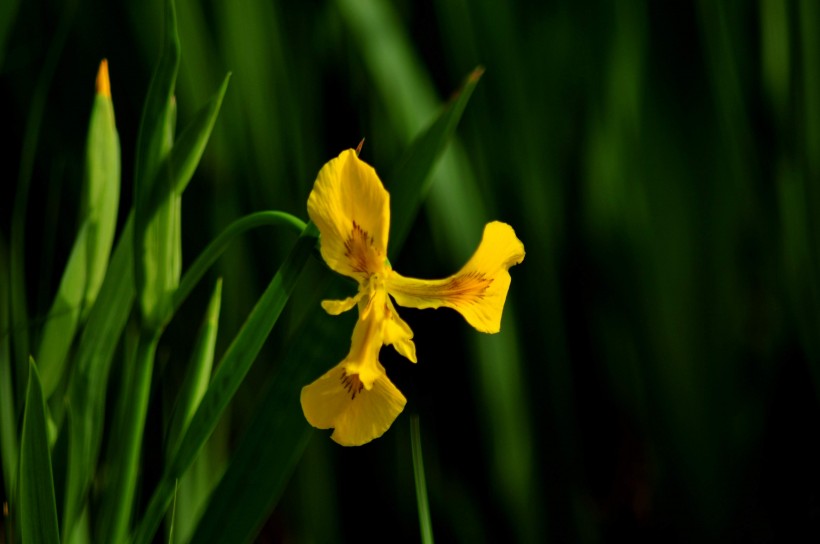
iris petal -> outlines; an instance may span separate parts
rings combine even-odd
[[[401,319],[396,310],[389,297],[387,297],[387,302],[385,309],[384,342],[385,345],[393,345],[397,352],[414,363],[417,363],[415,343],[412,340],[413,336],[413,332],[407,323]]]
[[[312,426],[321,429],[335,428],[331,438],[341,445],[350,446],[362,445],[384,434],[402,411],[407,400],[383,372],[374,382],[372,388],[368,390],[361,385],[356,376],[347,374],[344,363],[341,363],[301,390],[301,404],[305,417]]]
[[[323,300],[321,303],[322,308],[330,315],[339,315],[353,308],[357,304],[364,294],[365,293],[360,291],[357,295],[341,300]]]
[[[308,199],[308,214],[321,233],[320,244],[322,257],[332,270],[355,279],[361,283],[371,274],[382,270],[386,256],[390,217],[389,196],[373,168],[359,159],[355,151],[351,149],[343,152],[336,158],[326,163],[320,171]]]
[[[494,333],[499,331],[502,313],[511,279],[508,271],[510,267],[523,261],[525,255],[524,246],[509,225],[499,222],[491,222],[485,226],[481,243],[472,257],[458,273],[442,280],[423,280],[404,277],[394,271],[387,278],[387,289],[399,305],[421,309],[430,308],[449,307],[461,313],[468,323],[481,332]]]

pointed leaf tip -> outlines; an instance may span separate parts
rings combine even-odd
[[[97,94],[107,98],[111,98],[110,84],[107,59],[103,59],[100,64],[98,71],[96,82],[96,90]]]
[[[485,71],[484,67],[479,65],[472,71],[468,77],[468,82],[473,83],[478,81],[481,77]]]

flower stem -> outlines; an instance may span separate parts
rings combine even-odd
[[[292,227],[297,233],[301,233],[307,225],[296,217],[288,213],[276,211],[264,211],[248,215],[232,223],[211,242],[184,274],[174,295],[173,306],[176,311],[208,269],[222,254],[236,237],[248,230],[265,225]]]
[[[431,544],[434,542],[426,487],[426,482],[423,462],[421,441],[419,419],[418,414],[411,416],[411,443],[417,501],[419,513],[419,517],[421,536],[421,541],[425,544]]]

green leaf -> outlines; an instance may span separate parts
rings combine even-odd
[[[91,113],[85,152],[85,172],[82,189],[81,206],[79,221],[81,225],[44,328],[38,350],[38,359],[42,375],[44,392],[47,398],[54,392],[61,378],[67,355],[82,317],[87,316],[103,282],[116,227],[120,186],[120,151],[108,76],[107,61],[102,61],[97,78],[97,91]]]
[[[225,77],[221,86],[208,102],[200,110],[174,143],[169,155],[165,159],[172,177],[171,182],[172,190],[178,194],[182,194],[191,178],[200,160],[209,139],[224,98],[231,75],[229,72]],[[153,213],[160,205],[164,197],[164,188],[160,185],[155,185],[145,209],[147,214]]]
[[[424,544],[433,544],[433,540],[432,525],[428,500],[426,482],[426,478],[423,461],[419,416],[415,414],[411,416],[411,439],[415,486],[419,518],[421,539]]]
[[[176,449],[183,434],[207,390],[212,370],[221,302],[222,282],[221,277],[216,283],[206,314],[195,342],[191,360],[181,385],[175,393],[177,400],[173,413],[166,443],[166,457],[169,462],[173,453]],[[175,542],[185,542],[196,520],[196,513],[200,510],[210,488],[209,482],[215,478],[211,475],[194,473],[190,470],[184,474],[179,483],[174,501],[174,507],[169,519],[169,526],[174,527],[169,533]],[[197,461],[207,461],[201,454]]]
[[[146,331],[142,329],[139,334],[136,349],[136,356],[130,360],[123,370],[122,388],[118,400],[115,418],[112,426],[110,454],[107,458],[110,474],[102,499],[99,520],[100,524],[97,537],[100,542],[123,542],[128,534],[135,498],[135,493],[139,470],[139,461],[147,411],[156,349],[160,336],[154,331]]]
[[[213,365],[214,351],[218,328],[218,320],[221,302],[222,282],[221,277],[216,283],[201,327],[194,345],[194,350],[184,379],[177,395],[177,400],[168,433],[166,455],[169,459],[176,448],[183,432],[187,427],[207,389]]]
[[[172,148],[175,122],[174,89],[179,66],[180,48],[173,0],[167,0],[163,51],[151,81],[143,110],[137,142],[135,165],[135,190],[134,257],[136,290],[144,326],[158,331],[170,317],[171,297],[178,284],[181,264],[180,199],[174,188],[167,158]],[[155,190],[161,195],[158,207],[154,208],[151,200]]]
[[[132,248],[133,214],[130,214],[113,254],[97,299],[89,315],[75,353],[75,364],[70,381],[66,400],[69,438],[65,499],[63,514],[63,539],[68,542],[74,524],[81,514],[83,503],[93,477],[99,454],[104,422],[106,389],[114,352],[131,311],[135,298],[133,274],[133,252]]]
[[[37,355],[41,363],[44,395],[48,398],[54,392],[62,375],[65,359],[74,337],[79,322],[81,307],[86,285],[88,257],[87,252],[88,247],[87,240],[90,227],[89,222],[85,222],[76,239],[70,255],[56,296],[47,317]]]
[[[294,228],[300,233],[305,230],[307,225],[296,217],[286,213],[277,211],[264,211],[250,214],[235,221],[221,232],[206,248],[188,269],[182,278],[179,286],[174,296],[174,309],[178,308],[184,301],[209,268],[222,254],[239,235],[251,229],[261,226],[288,226]]]
[[[347,346],[351,328],[345,320],[326,316],[319,308],[317,297],[316,310],[291,345],[274,380],[212,497],[191,542],[251,541],[259,526],[274,507],[305,447],[312,431],[303,416],[299,401],[300,389],[338,361],[329,357],[328,346]],[[445,107],[429,128],[423,132],[412,142],[398,168],[392,177],[391,200],[397,201],[393,195],[405,195],[409,198],[425,189],[425,182],[437,158],[444,149],[468,102],[481,71],[476,71],[471,75],[462,91],[455,100]],[[391,226],[391,249],[398,251],[418,209],[418,204],[405,211],[401,208],[392,210],[396,218]],[[333,286],[340,294],[350,287],[336,277]],[[397,242],[392,238],[398,233]]]
[[[290,342],[279,371],[265,394],[226,471],[213,493],[191,540],[192,543],[251,542],[262,523],[276,505],[313,432],[302,414],[299,397],[302,386],[310,382],[344,356],[341,352],[334,359],[334,350],[345,349],[349,341],[351,326],[349,319],[327,316],[319,307],[320,295],[338,294],[340,299],[350,289],[346,281],[327,272],[326,279],[332,285],[317,292],[314,303],[316,309]]]
[[[69,387],[68,403],[69,423],[69,463],[63,522],[64,539],[68,540],[72,526],[79,515],[92,478],[99,454],[103,427],[106,388],[114,350],[125,326],[135,298],[133,232],[133,212],[129,216],[114,253],[96,302],[92,309],[77,348],[76,365]],[[194,157],[198,160],[225,91],[228,77],[215,96],[194,119],[189,128],[184,131],[171,152],[171,160],[184,165],[191,165]],[[192,170],[180,168],[175,187],[180,195],[185,189]],[[199,267],[199,276],[192,277],[188,274],[183,278],[181,287],[192,289],[209,265]],[[280,217],[261,221],[281,223]],[[176,308],[184,297],[174,296]]]
[[[87,282],[85,288],[82,315],[86,317],[96,299],[105,276],[116,229],[119,204],[121,173],[121,163],[119,138],[116,127],[113,104],[110,92],[107,61],[102,61],[98,75],[97,92],[92,110],[86,148],[86,158],[81,217],[92,221],[87,235],[88,251]]]
[[[20,470],[20,515],[22,540],[27,543],[60,543],[54,486],[49,446],[45,405],[38,373],[33,360],[30,360],[29,375],[21,441]]]
[[[391,195],[391,201],[400,204],[391,210],[391,226],[390,239],[391,255],[394,259],[397,253],[396,249],[401,248],[417,214],[429,191],[433,180],[430,173],[437,160],[445,150],[484,71],[483,67],[477,67],[471,72],[460,90],[430,126],[422,134],[413,141],[398,162],[396,167],[389,178],[391,184],[387,187]]]
[[[191,422],[149,503],[146,513],[136,532],[135,543],[149,543],[171,501],[174,490],[174,483],[187,470],[214,429],[228,404],[236,392],[284,307],[306,261],[315,245],[318,233],[313,225],[309,224],[261,297],[225,354]]]
[[[28,371],[27,367],[31,352],[29,342],[29,320],[26,296],[25,243],[25,228],[29,190],[37,148],[37,143],[51,83],[72,22],[73,9],[71,5],[67,5],[61,16],[59,25],[51,43],[31,99],[21,151],[20,165],[12,216],[9,249],[10,256],[9,269],[11,304],[11,332],[14,360],[17,399],[21,399],[26,388],[25,381]]]
[[[0,235],[0,452],[1,466],[6,496],[13,497],[13,491],[16,478],[16,471],[18,455],[17,426],[17,414],[13,384],[11,355],[9,347],[10,327],[9,315],[10,297],[8,286],[8,258],[6,244],[4,238]]]

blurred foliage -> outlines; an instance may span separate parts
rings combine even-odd
[[[810,0],[655,2],[632,0],[517,2],[342,0],[327,2],[176,0],[182,55],[176,92],[180,125],[185,125],[231,71],[233,75],[213,135],[181,206],[183,271],[213,238],[240,215],[276,208],[302,217],[314,176],[324,162],[366,137],[362,157],[378,170],[390,190],[390,173],[407,144],[476,65],[486,68],[452,145],[436,170],[430,196],[394,265],[410,276],[444,277],[458,268],[478,241],[483,223],[496,218],[512,224],[527,250],[526,261],[515,269],[501,334],[479,337],[454,312],[401,312],[416,334],[419,364],[411,368],[386,348],[381,359],[410,403],[387,435],[365,447],[344,450],[316,431],[284,495],[259,534],[260,541],[354,541],[365,538],[415,542],[420,538],[413,483],[409,413],[420,415],[433,534],[442,542],[553,541],[599,542],[627,536],[655,541],[693,541],[708,535],[760,541],[784,540],[820,527],[820,451],[815,444],[820,376],[820,7]],[[0,89],[7,137],[0,151],[0,249],[14,262],[12,208],[30,178],[25,229],[25,280],[29,322],[38,330],[50,307],[79,225],[83,149],[97,64],[107,57],[122,153],[122,211],[131,207],[137,126],[162,37],[162,2],[1,2],[0,6]],[[279,368],[288,333],[319,309],[314,295],[322,267],[314,263],[307,271],[231,409],[231,421],[217,429],[207,462],[212,474],[220,474]],[[216,354],[222,354],[294,241],[262,230],[234,244],[211,275],[224,277]],[[212,290],[204,285],[193,292],[158,345],[155,390],[183,382],[186,361]],[[162,456],[162,414],[148,414],[142,508],[159,476],[150,466]],[[347,345],[327,346],[327,368],[338,362]]]

